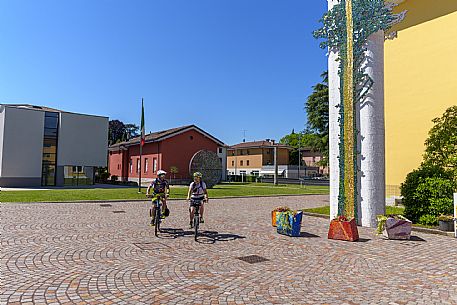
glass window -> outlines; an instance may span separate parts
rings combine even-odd
[[[67,186],[90,185],[94,184],[93,183],[93,167],[77,166],[65,166],[64,169],[64,185]]]
[[[137,158],[137,163],[136,172],[139,173],[140,172],[140,168],[141,164],[140,165],[140,160],[141,159]]]
[[[153,171],[154,173],[157,172],[158,163],[157,162],[157,158],[154,158],[153,161]]]
[[[45,137],[43,144],[43,153],[51,153],[56,154],[57,150],[57,140],[55,139],[46,139]]]
[[[243,166],[243,160],[240,160],[240,166]]]
[[[250,165],[250,161],[248,159],[246,162],[247,167],[248,166]]]
[[[44,136],[47,137],[52,138],[56,138],[57,136],[57,129],[55,129],[45,128],[44,131]]]
[[[130,169],[130,173],[133,173],[133,163],[132,159],[130,159],[129,164]]]
[[[50,129],[57,129],[58,127],[58,118],[56,117],[50,117],[46,116],[45,119],[45,128]]]
[[[43,164],[55,164],[56,162],[56,154],[50,153],[44,153],[43,156]]]
[[[148,171],[148,158],[145,158],[144,167],[144,173],[147,173]]]
[[[45,186],[55,186],[55,165],[51,165],[43,164],[42,171],[42,185]]]

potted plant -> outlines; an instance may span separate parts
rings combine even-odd
[[[279,212],[291,211],[289,210],[291,209],[285,206],[281,206],[283,207],[278,207],[271,212],[272,220],[272,226],[275,227],[277,226],[277,216]]]
[[[439,225],[439,230],[449,232],[453,232],[454,230],[454,217],[451,215],[442,215],[438,217]]]
[[[293,211],[289,209],[281,212],[277,212],[277,233],[282,234],[289,236],[296,237],[300,236],[301,229],[301,225],[303,212],[301,211]]]
[[[359,238],[357,226],[355,218],[348,219],[347,217],[343,216],[339,216],[331,221],[330,226],[328,234],[328,239],[342,240],[347,241],[357,241]]]
[[[401,215],[378,215],[377,218],[378,221],[377,232],[378,235],[382,234],[386,238],[394,240],[408,240],[411,236],[412,222],[403,216]]]

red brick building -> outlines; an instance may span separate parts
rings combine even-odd
[[[190,125],[152,133],[146,135],[142,153],[141,176],[144,183],[156,177],[157,171],[161,169],[167,171],[167,179],[189,179],[189,165],[192,158],[195,153],[201,150],[207,150],[214,151],[221,159],[223,167],[223,181],[226,177],[226,145],[216,138],[194,125]],[[111,175],[115,175],[122,181],[133,181],[138,182],[139,176],[140,160],[139,156],[140,138],[139,136],[128,141],[115,144],[109,147],[109,171]],[[177,173],[172,174],[172,168],[177,169]]]

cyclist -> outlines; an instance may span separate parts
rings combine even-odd
[[[158,177],[151,182],[147,189],[146,196],[155,198],[159,196],[162,200],[162,217],[168,216],[169,212],[166,200],[169,194],[170,189],[168,182],[165,178],[166,172],[160,169],[157,174]],[[156,207],[153,203],[152,208],[152,215],[151,225],[155,225],[155,209]],[[152,195],[150,195],[151,188],[153,191]]]
[[[193,174],[194,180],[190,185],[188,192],[187,200],[190,202],[189,212],[190,220],[190,228],[194,227],[193,226],[193,222],[195,205],[196,202],[201,204],[199,209],[200,217],[200,223],[204,223],[203,215],[204,209],[204,202],[209,200],[208,195],[206,184],[202,180],[202,175],[200,172],[196,172]]]

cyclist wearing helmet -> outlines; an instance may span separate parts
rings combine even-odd
[[[194,180],[190,185],[188,193],[187,199],[190,203],[189,213],[190,217],[190,229],[193,225],[194,209],[195,209],[194,202],[201,202],[199,213],[200,213],[200,223],[204,223],[203,217],[204,207],[203,203],[209,201],[206,184],[202,180],[202,175],[200,172],[196,172],[193,174]]]
[[[157,175],[158,177],[151,182],[147,189],[146,196],[150,197],[154,197],[153,198],[158,196],[162,198],[162,217],[167,216],[168,216],[166,212],[168,209],[166,200],[168,196],[170,191],[168,182],[165,178],[166,172],[162,170],[158,170]],[[152,211],[152,216],[155,215],[155,205],[153,203]],[[154,216],[152,217],[154,218],[150,221],[152,226],[155,222]],[[152,187],[152,193],[151,195],[150,191]]]

